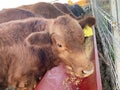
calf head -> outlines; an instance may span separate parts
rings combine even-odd
[[[47,31],[37,32],[33,33],[27,37],[25,41],[26,41],[27,45],[29,45],[35,47],[43,48],[44,47],[48,47],[52,48],[52,52],[57,56],[60,58],[61,62],[64,62],[68,68],[69,73],[73,72],[75,76],[81,77],[85,77],[91,75],[93,73],[94,69],[93,63],[90,60],[90,54],[87,54],[85,42],[84,34],[82,29],[78,22],[74,19],[67,15],[63,16],[61,16],[55,19],[53,19],[50,21],[49,28]]]

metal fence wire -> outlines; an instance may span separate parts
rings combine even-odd
[[[120,73],[119,75],[120,71],[120,50],[119,52],[120,48],[120,25],[119,21],[116,20],[112,14],[113,13],[112,11],[113,7],[111,6],[112,4],[112,0],[91,0],[91,3],[93,14],[96,18],[97,24],[96,22],[98,32],[101,39],[102,45],[103,46],[102,49],[103,55],[105,59],[105,63],[106,62],[108,63],[111,76],[111,79],[110,77],[112,84],[112,89],[109,90],[120,90]],[[116,8],[116,12],[119,11],[120,8],[117,7],[117,5],[115,6]],[[117,4],[118,3],[117,0],[115,0],[113,1]],[[118,19],[118,13],[115,13]]]

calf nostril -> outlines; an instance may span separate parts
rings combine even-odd
[[[82,74],[87,74],[87,72],[83,70],[82,69]]]
[[[83,70],[82,73],[84,74],[88,74],[89,75],[93,73],[94,71],[94,69],[90,70],[86,71],[88,70]]]

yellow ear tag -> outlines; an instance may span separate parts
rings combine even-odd
[[[84,29],[83,28],[84,34],[84,36],[87,37],[93,36],[93,32],[92,28],[87,25],[86,25]]]

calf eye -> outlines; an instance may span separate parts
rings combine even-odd
[[[57,45],[58,47],[62,47],[62,45],[58,43]]]

